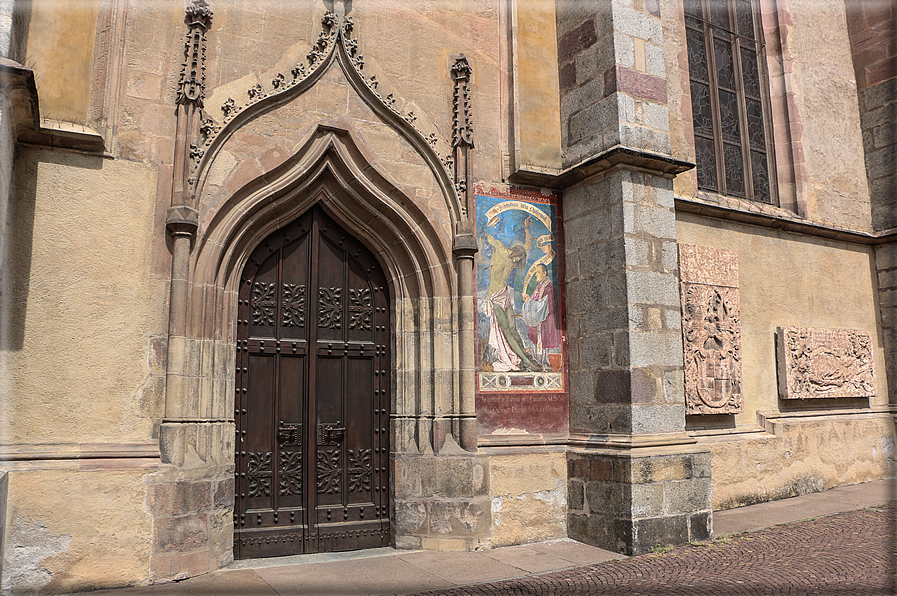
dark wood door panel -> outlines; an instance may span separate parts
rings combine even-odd
[[[389,542],[388,495],[388,376],[389,314],[385,275],[371,253],[316,207],[264,240],[250,255],[241,279],[238,301],[236,400],[237,443],[236,451],[235,557],[244,558],[377,547]]]

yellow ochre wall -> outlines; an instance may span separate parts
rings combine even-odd
[[[720,509],[860,482],[887,475],[894,465],[894,425],[889,415],[881,411],[887,404],[888,391],[878,309],[872,248],[681,213],[677,215],[678,242],[731,250],[738,254],[744,411],[734,416],[736,429],[700,438],[712,448],[713,508]],[[787,401],[778,399],[775,342],[777,326],[855,329],[871,334],[877,387],[876,396],[870,399]],[[721,429],[718,417],[691,416],[688,427],[702,435],[712,428]],[[756,432],[768,417],[765,432]],[[847,416],[843,409],[862,412]]]

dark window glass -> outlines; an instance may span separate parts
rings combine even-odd
[[[687,44],[688,56],[690,67],[690,76],[692,80],[696,80],[704,82],[709,82],[705,48],[703,36],[699,31],[687,30]]]
[[[770,187],[769,182],[769,174],[767,170],[767,156],[764,152],[751,151],[754,198],[755,200],[767,203],[771,203]]]
[[[750,39],[754,39],[753,17],[750,0],[736,0],[735,4],[737,13],[738,33],[742,37]]]
[[[726,143],[724,146],[724,157],[726,173],[727,190],[732,194],[740,196],[744,196],[745,187],[744,166],[742,155],[742,147]]]
[[[714,38],[717,80],[719,87],[732,90],[735,90],[735,73],[732,65],[731,52],[731,44],[718,38]]]
[[[690,15],[695,17],[702,18],[703,13],[702,4],[701,0],[684,0],[684,11],[686,15]]]
[[[698,179],[698,183],[701,188],[712,190],[717,190],[717,173],[714,140],[709,138],[696,137],[696,155]]]
[[[711,23],[716,27],[723,30],[730,30],[729,13],[729,8],[727,2],[719,0],[708,0]]]
[[[736,94],[721,90],[719,91],[720,119],[723,138],[727,140],[739,141],[739,130],[738,121],[739,117],[737,97]]]
[[[742,48],[741,53],[742,72],[745,95],[755,98],[761,97],[760,82],[756,53],[752,51]]]
[[[766,138],[769,128],[761,58],[764,54],[764,46],[756,14],[756,0],[684,0],[686,19],[686,39],[691,85],[693,122],[696,147],[697,174],[699,188],[769,203],[774,201],[772,181],[770,146]]]
[[[760,102],[748,99],[746,102],[746,107],[748,127],[748,133],[751,147],[755,149],[765,150],[765,139],[763,123],[762,106]]]
[[[691,84],[692,106],[695,133],[698,134],[706,135],[712,139],[713,135],[712,106],[710,98],[710,93],[708,85],[693,81]]]

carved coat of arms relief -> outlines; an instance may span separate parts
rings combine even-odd
[[[743,408],[741,363],[741,340],[737,256],[735,252],[694,245],[680,244],[680,257],[682,316],[686,405],[686,414],[731,414],[741,412]]]

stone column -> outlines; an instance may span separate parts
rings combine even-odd
[[[711,535],[711,490],[709,453],[686,435],[676,226],[672,185],[672,176],[692,166],[671,157],[661,19],[657,1],[630,2],[607,0],[586,3],[558,0],[557,6],[562,135],[569,179],[583,179],[563,194],[566,235],[567,326],[570,370],[570,449],[568,453],[568,533],[573,538],[618,552],[640,554],[659,544],[679,544]]]
[[[6,75],[0,88],[0,264],[5,262],[7,230],[7,219],[14,154],[14,146],[15,142],[11,101],[9,96],[13,77]],[[13,23],[13,16],[14,0],[0,0],[0,57],[7,59],[11,58]]]
[[[889,391],[889,404],[897,404],[897,232],[892,232],[888,237],[889,243],[875,247],[875,261],[877,270],[882,333],[885,352],[885,366]]]

